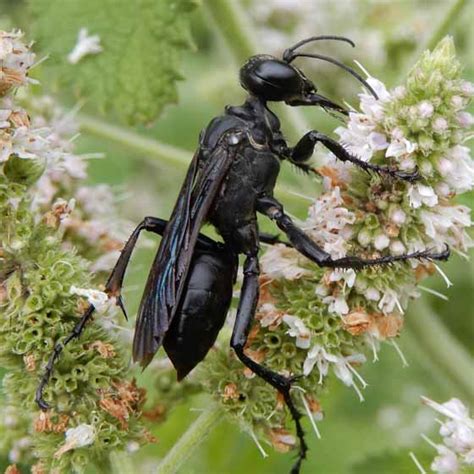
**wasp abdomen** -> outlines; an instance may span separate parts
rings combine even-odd
[[[182,300],[163,341],[164,348],[177,371],[178,380],[184,378],[205,356],[214,343],[220,330],[224,323],[231,301],[235,270],[237,264],[235,256],[225,251],[213,253],[197,251],[193,259],[188,279]]]

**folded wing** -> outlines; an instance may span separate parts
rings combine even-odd
[[[191,163],[177,201],[165,231],[148,278],[138,312],[133,345],[133,359],[144,367],[148,365],[159,348],[175,314],[184,288],[197,238],[201,228],[228,172],[235,156],[239,153],[242,145],[237,137],[239,132],[229,131],[222,137],[208,158],[203,161],[201,151],[197,151]]]

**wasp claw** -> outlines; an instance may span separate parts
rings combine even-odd
[[[421,177],[418,167],[417,166],[413,172],[395,171],[393,172],[393,176],[401,180],[404,180],[410,182],[414,182],[420,179]]]
[[[290,385],[292,384],[298,380],[302,379],[305,376],[302,374],[297,374],[299,375],[294,375],[289,377],[289,381]]]
[[[445,244],[445,248],[443,251],[436,253],[431,253],[430,251],[430,255],[428,257],[430,260],[447,261],[451,253],[450,248],[448,244]]]
[[[42,393],[37,393],[35,400],[35,401],[38,406],[42,411],[46,411],[50,409],[50,405],[46,402],[45,402],[43,398]]]
[[[116,296],[116,304],[121,310],[126,320],[128,321],[128,317],[123,301],[121,294],[117,295],[119,296]]]

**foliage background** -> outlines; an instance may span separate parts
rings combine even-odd
[[[298,7],[290,20],[279,14],[270,15],[263,23],[253,0],[233,1],[210,0],[194,10],[190,17],[192,46],[175,65],[184,79],[178,83],[178,104],[167,106],[157,121],[149,120],[159,106],[146,117],[148,125],[124,125],[120,112],[123,108],[123,93],[108,112],[99,115],[97,105],[109,100],[96,89],[92,93],[82,86],[82,113],[83,132],[78,143],[81,152],[105,151],[106,159],[92,161],[88,170],[93,183],[106,182],[115,187],[122,198],[121,205],[124,214],[136,223],[145,215],[168,216],[186,168],[182,162],[142,151],[104,136],[102,125],[113,124],[138,134],[193,152],[200,130],[229,103],[238,104],[245,96],[238,86],[237,73],[246,46],[233,30],[235,21],[230,15],[237,6],[246,19],[242,26],[245,37],[263,38],[269,27],[287,33],[289,38],[298,19]],[[418,433],[434,431],[428,420],[434,416],[419,405],[419,394],[441,401],[456,396],[468,403],[467,394],[460,393],[450,375],[436,361],[449,356],[442,344],[435,348],[436,355],[419,348],[417,327],[409,324],[398,341],[410,364],[410,368],[403,368],[395,352],[386,345],[377,364],[366,364],[362,376],[371,383],[365,392],[366,401],[361,405],[356,396],[335,380],[322,401],[326,417],[320,425],[323,440],[316,440],[307,425],[311,450],[303,471],[340,474],[415,472],[407,451],[414,450],[420,459],[431,459],[434,453],[423,446]],[[413,60],[413,55],[445,15],[450,2],[397,0],[388,2],[302,0],[325,18],[324,31],[320,25],[308,34],[349,34],[347,25],[351,22],[359,26],[355,36],[373,38],[373,43],[350,52],[362,63],[370,65],[370,73],[393,86]],[[270,458],[262,459],[251,439],[225,420],[217,426],[180,472],[184,474],[257,472],[266,473],[287,472],[291,463],[289,456],[271,452]],[[474,264],[455,256],[444,267],[455,286],[446,291],[440,277],[430,279],[430,287],[449,295],[448,303],[425,294],[423,307],[413,305],[406,320],[416,319],[418,310],[435,313],[464,350],[473,355]],[[193,410],[206,405],[206,398],[196,397],[175,408],[165,422],[153,428],[160,442],[141,450],[137,458],[146,463],[145,472],[150,472],[157,459],[163,456],[197,415]],[[472,81],[474,76],[473,39],[474,1],[468,0],[449,28],[465,67],[465,78]],[[57,78],[66,70],[64,79],[76,85],[73,65],[57,64],[58,58],[52,57],[33,73],[41,80],[43,93],[49,90],[69,108],[78,103],[76,87],[58,86]],[[298,175],[288,168],[282,172],[278,195],[292,214],[304,218],[306,202],[286,191],[291,187],[306,195],[316,195],[320,186],[310,178]],[[321,92],[353,102],[358,85],[351,81],[334,81],[333,76],[342,74],[338,69],[303,64]],[[144,248],[137,252],[126,281],[126,303],[133,320],[154,249]],[[27,2],[16,0],[0,0],[0,24],[1,28],[20,27],[34,40],[36,28]],[[66,29],[74,0],[49,2],[51,28]],[[316,110],[305,110],[304,114],[310,125],[329,133],[338,123]],[[111,31],[120,27],[119,19],[126,2],[106,2],[113,13],[102,19]],[[103,81],[101,74],[120,74],[110,65],[110,69],[88,72],[88,81]],[[151,49],[136,58],[138,64],[154,67],[145,54],[160,53]],[[133,87],[129,96],[136,100],[151,100],[156,89],[149,96],[139,97]],[[40,42],[36,51],[46,55],[52,45]],[[375,51],[383,53],[384,60],[374,61]],[[291,125],[286,124],[289,138],[295,138]],[[271,10],[277,2],[259,2]],[[6,467],[8,461],[0,459],[0,469]],[[128,64],[132,75],[137,64]],[[465,379],[474,381],[474,370]],[[146,371],[139,382],[146,384]],[[264,231],[272,227],[262,221]],[[40,9],[43,2],[31,1]],[[174,92],[166,91],[171,100]],[[265,52],[257,41],[259,52]]]

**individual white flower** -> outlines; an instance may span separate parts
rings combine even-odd
[[[370,232],[366,229],[364,228],[358,233],[357,238],[357,240],[361,246],[366,247],[372,242],[372,236]]]
[[[323,303],[328,304],[328,311],[331,313],[335,313],[339,315],[344,315],[349,312],[349,308],[344,295],[340,294],[336,296],[330,295],[323,298]]]
[[[61,162],[58,165],[58,170],[61,174],[66,173],[71,177],[77,179],[85,179],[87,176],[86,170],[87,166],[86,162],[80,157],[76,155],[72,154],[65,154],[62,158]],[[89,191],[89,196],[94,195],[95,197],[95,193]],[[54,179],[57,176],[54,176],[54,172],[52,172]]]
[[[405,253],[406,253],[406,249],[403,243],[399,240],[395,240],[391,242],[390,246],[390,250],[393,255],[401,255]]]
[[[390,240],[388,236],[383,233],[379,233],[374,239],[374,247],[378,250],[380,251],[386,249],[390,244]]]
[[[278,279],[283,278],[289,280],[293,280],[301,278],[302,276],[311,274],[311,271],[300,266],[300,261],[301,257],[296,250],[293,249],[282,244],[277,244],[268,249],[262,257],[260,262],[264,273],[273,279]]]
[[[380,291],[373,287],[369,287],[365,290],[364,295],[368,300],[374,301],[378,301],[380,298]]]
[[[136,441],[129,441],[127,444],[125,450],[126,448],[127,453],[133,453],[137,452],[140,448],[140,444]]]
[[[10,116],[12,111],[9,109],[0,109],[0,129],[4,128],[8,128],[10,127],[10,123],[8,120]]]
[[[296,338],[296,346],[303,349],[307,349],[310,347],[311,337],[311,333],[302,320],[297,317],[285,314],[282,319],[290,328],[287,332],[290,336]]]
[[[467,112],[458,112],[457,116],[456,117],[458,122],[461,127],[469,128],[470,127],[474,124],[474,119],[473,115]]]
[[[396,86],[392,91],[392,96],[397,99],[402,99],[404,98],[406,94],[406,90],[405,86]]]
[[[389,144],[385,135],[374,130],[377,124],[364,114],[350,112],[347,127],[338,127],[335,131],[340,137],[341,141],[352,154],[364,161],[369,161],[377,150],[383,150],[387,148]]]
[[[392,131],[392,135],[390,144],[386,152],[386,157],[394,157],[396,158],[413,153],[417,149],[417,145],[411,142],[404,137],[403,132],[397,128]]]
[[[455,191],[458,193],[462,193],[471,190],[474,185],[474,163],[470,155],[470,151],[468,147],[460,145],[457,145],[447,151],[444,157],[439,159],[436,166],[442,176],[444,181]]]
[[[93,443],[96,437],[96,432],[95,428],[91,425],[85,424],[81,424],[76,427],[68,429],[65,433],[66,440],[64,444],[55,452],[54,457],[58,458],[68,451],[78,448],[90,445]]]
[[[434,109],[433,105],[431,102],[424,100],[418,104],[418,113],[421,118],[428,118],[432,116]]]
[[[401,225],[405,223],[407,217],[405,212],[399,207],[393,207],[390,211],[389,216],[392,222],[397,225]]]
[[[384,117],[384,103],[390,100],[391,96],[382,82],[372,77],[368,77],[367,81],[377,94],[380,99],[376,99],[371,93],[363,93],[359,94],[361,110],[373,121],[377,123],[381,122]]]
[[[436,472],[442,474],[454,474],[458,473],[459,469],[459,464],[458,459],[455,453],[448,448],[442,445],[437,445],[437,448],[439,455],[436,457],[431,465],[431,469]]]
[[[353,354],[346,356],[332,354],[326,353],[325,357],[328,362],[332,363],[333,370],[337,378],[338,378],[347,386],[352,386],[358,395],[360,400],[363,401],[364,399],[358,386],[354,380],[354,375],[362,383],[362,387],[365,388],[367,384],[351,365],[354,364],[362,364],[366,362],[366,357],[362,354]]]
[[[451,105],[457,110],[463,109],[466,104],[466,99],[460,96],[456,95],[451,98]]]
[[[348,287],[351,288],[353,287],[356,279],[356,272],[352,269],[334,269],[329,276],[329,280],[332,282],[335,282],[343,280]]]
[[[462,93],[468,96],[470,96],[474,95],[474,83],[467,81],[463,80],[461,83],[460,90],[461,88]]]
[[[349,386],[353,384],[353,372],[347,367],[353,363],[361,364],[366,362],[366,357],[362,354],[353,354],[346,357],[341,355],[327,354],[326,359],[334,364],[334,371],[336,375],[345,385]]]
[[[402,157],[401,156],[398,166],[400,170],[405,171],[411,171],[415,169],[416,163],[412,156],[406,155]]]
[[[385,289],[383,293],[382,297],[379,301],[378,308],[384,312],[382,313],[388,314],[392,313],[396,306],[400,312],[403,312],[399,302],[398,295],[394,290],[390,289]]]
[[[435,206],[438,202],[438,198],[432,187],[425,185],[421,184],[411,185],[408,192],[411,207],[416,209],[424,205],[431,207]]]
[[[448,129],[449,125],[447,121],[444,117],[438,117],[433,121],[432,126],[434,131],[440,133],[444,132]]]
[[[96,290],[90,289],[78,288],[71,284],[70,293],[76,295],[86,297],[89,303],[94,306],[96,310],[100,311],[107,307],[107,302],[108,304],[109,299],[108,295],[104,292]]]
[[[328,374],[329,365],[328,361],[326,357],[327,353],[323,346],[319,344],[315,344],[308,352],[305,360],[303,366],[303,372],[305,376],[308,376],[312,371],[315,365],[317,366],[319,374],[319,383],[321,384],[324,378]]]
[[[98,35],[94,35],[88,36],[88,28],[80,28],[78,35],[77,42],[72,51],[68,54],[67,58],[69,63],[73,64],[77,64],[84,56],[91,54],[98,54],[104,50],[100,44],[100,38]]]

